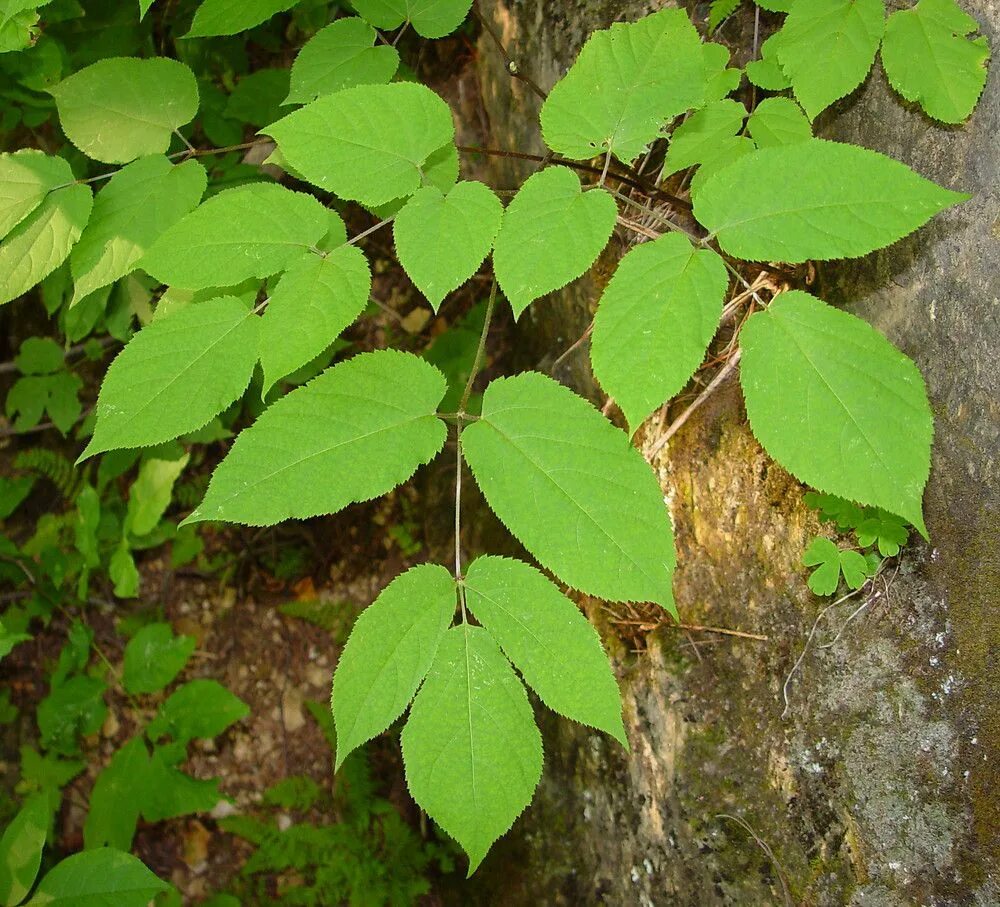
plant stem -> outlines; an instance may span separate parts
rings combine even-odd
[[[465,419],[465,411],[471,394],[474,383],[482,367],[487,337],[495,306],[497,285],[495,277],[492,282],[484,320],[484,324],[476,354],[471,371],[464,390],[458,410],[459,419]]]
[[[461,583],[462,575],[461,536],[461,507],[462,469],[463,461],[461,443],[462,422],[467,418],[465,411],[476,379],[481,369],[485,353],[486,342],[495,306],[497,286],[495,277],[492,283],[483,326],[475,358],[457,411],[456,434],[455,527],[455,565],[454,574],[457,582]],[[464,591],[460,584],[459,593],[463,622],[466,622],[466,615]]]
[[[380,221],[371,227],[356,235],[347,241],[346,245],[352,245],[374,233],[394,220],[394,216]]]

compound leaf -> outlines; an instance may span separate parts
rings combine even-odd
[[[386,29],[393,29],[409,20],[417,33],[426,38],[440,38],[456,30],[466,17],[472,4],[472,0],[355,0],[352,4],[359,14],[376,27]]]
[[[238,34],[266,21],[278,13],[289,9],[296,4],[299,0],[203,0],[195,15],[190,30],[182,37],[189,38]]]
[[[892,557],[898,555],[900,548],[908,542],[909,533],[902,519],[879,508],[873,510],[866,510],[866,516],[856,528],[855,532],[859,545],[866,548],[877,542],[878,551],[884,557]]]
[[[174,130],[190,121],[197,113],[199,102],[197,82],[190,68],[178,61],[163,57],[148,59],[121,57],[102,60],[77,72],[50,89],[55,99],[63,131],[73,144],[89,157],[107,163],[125,163],[145,155],[163,153],[168,149]]]
[[[752,430],[768,453],[800,480],[824,492],[885,509],[910,521],[925,535],[920,502],[929,472],[932,418],[922,377],[915,365],[866,322],[799,290],[780,294],[766,310],[751,315],[741,332],[741,380]]]
[[[168,890],[170,886],[158,878],[139,860],[130,854],[110,848],[97,848],[72,855],[58,863],[42,880],[27,907],[96,907],[113,903],[117,907],[145,907],[158,893]]]
[[[197,206],[207,186],[207,174],[200,163],[190,160],[175,166],[163,155],[141,158],[120,170],[96,196],[92,215],[69,260],[74,280],[73,305],[95,290],[113,283],[131,272],[145,252],[159,236]]]
[[[233,297],[222,297],[185,307],[165,318],[154,320],[131,340],[111,364],[100,389],[97,406],[97,420],[94,434],[81,459],[106,450],[155,445],[198,429],[241,396],[247,386],[257,358],[258,319],[252,315],[241,301]]]
[[[861,84],[871,68],[883,33],[885,12],[883,0],[795,0],[783,27],[776,37],[774,50],[778,64],[791,83],[795,96],[811,119]]]
[[[338,662],[334,677],[331,703],[337,734],[335,769],[357,747],[383,731],[403,713],[429,669],[447,628],[455,614],[457,598],[454,578],[444,567],[434,564],[421,564],[395,578],[358,618]]]
[[[50,192],[58,187],[73,183],[75,178],[69,165],[63,158],[49,155],[35,149],[24,149],[11,153],[0,154],[0,239],[6,236],[13,228],[38,207]]]
[[[329,213],[317,199],[273,183],[256,183],[221,192],[211,197],[160,235],[138,265],[161,282],[186,289],[233,286],[251,278],[265,278],[284,269],[325,235],[330,227]]]
[[[0,841],[0,903],[7,905],[17,905],[27,896],[36,878],[40,865],[52,811],[48,794],[43,792],[29,798],[7,826]]]
[[[674,560],[672,529],[659,484],[639,452],[630,446],[626,435],[614,427],[586,401],[545,375],[530,372],[492,382],[484,394],[481,418],[462,431],[462,450],[488,503],[516,537],[545,566],[573,588],[613,601],[656,602],[674,613],[671,583]]]
[[[664,175],[668,175],[693,166],[718,155],[721,148],[736,137],[742,126],[747,112],[743,104],[731,99],[723,99],[711,103],[694,113],[673,132],[664,162]]]
[[[627,748],[628,744],[622,720],[621,696],[598,633],[574,603],[537,569],[521,561],[493,556],[477,558],[469,567],[464,582],[467,606],[546,705],[562,715],[608,733]]]
[[[595,377],[623,410],[633,433],[652,411],[681,390],[704,359],[706,349],[717,329],[729,280],[723,261],[712,250],[696,250],[685,236],[673,233],[634,247],[623,258],[601,298],[594,322],[591,356]]]
[[[617,208],[613,198],[601,188],[583,193],[578,176],[567,167],[549,167],[533,175],[526,180],[508,207],[495,243],[494,264],[499,285],[509,301],[516,317],[536,298],[560,288],[579,277],[591,266],[607,243],[617,218]]]
[[[123,659],[123,685],[129,693],[140,694],[157,692],[171,683],[185,666],[194,650],[196,641],[193,636],[175,636],[169,623],[160,622],[145,626],[136,633],[126,646]]]
[[[458,841],[469,856],[469,876],[476,869],[495,840],[505,833],[529,803],[541,775],[543,759],[541,738],[524,688],[488,631],[464,623],[445,632],[429,673],[416,698],[401,739],[408,786],[414,799],[442,829]]]
[[[25,293],[64,262],[86,226],[93,204],[93,197],[89,186],[76,184],[50,191],[36,208],[13,228],[0,245],[0,305]]]
[[[261,362],[263,367],[265,392],[279,379],[315,358],[360,314],[367,304],[371,288],[371,277],[367,259],[357,246],[340,245],[324,256],[307,253],[283,274],[271,295],[261,322]]]
[[[443,374],[418,357],[392,349],[362,354],[329,369],[308,384],[289,393],[266,410],[251,427],[242,432],[228,454],[215,471],[203,503],[184,521],[222,520],[250,525],[266,525],[335,512],[352,503],[367,500],[385,493],[409,478],[418,466],[428,462],[440,450],[446,435],[445,425],[436,416],[436,408],[447,388]]]
[[[882,62],[888,78],[895,90],[907,100],[919,103],[928,115],[948,124],[960,123],[971,114],[985,86],[987,77],[986,65],[990,52],[985,36],[970,40],[967,36],[980,26],[952,0],[921,0],[913,8],[895,11],[887,20],[882,48]]]
[[[267,127],[264,131],[275,139],[286,162],[308,181],[343,198],[374,206],[411,194],[421,186],[427,159],[453,139],[454,126],[448,105],[431,90],[420,84],[399,82],[387,85],[359,85],[319,99]]]
[[[183,744],[195,739],[211,739],[222,733],[233,724],[250,714],[249,707],[233,693],[213,679],[198,679],[190,681],[179,688],[162,704],[156,716],[147,727],[147,734],[152,741],[168,734],[175,742]]]
[[[865,558],[856,551],[839,549],[835,543],[824,537],[816,537],[802,556],[803,565],[817,568],[810,574],[807,583],[809,587],[816,595],[830,595],[835,592],[839,584],[841,573],[849,587],[854,590],[861,588],[872,573]]]
[[[501,224],[503,207],[496,195],[482,183],[471,181],[460,182],[445,195],[437,188],[429,187],[418,190],[396,216],[393,226],[395,244],[400,263],[416,286],[426,297],[436,312],[445,295],[460,286],[476,272],[489,253]]]
[[[540,115],[543,137],[549,148],[573,160],[586,160],[608,152],[627,164],[632,161],[658,136],[666,121],[704,101],[706,70],[700,37],[684,10],[662,10],[633,23],[618,23],[592,34],[564,78],[556,84],[543,105]]]
[[[290,89],[285,103],[308,103],[324,95],[362,84],[384,84],[391,80],[399,65],[399,55],[395,48],[387,45],[376,45],[376,32],[369,24],[356,16],[337,20],[318,32],[302,47],[291,68]]]
[[[747,130],[758,148],[795,144],[812,138],[812,129],[809,121],[800,108],[792,99],[781,97],[773,97],[762,100],[754,110],[747,123]]]
[[[698,220],[715,235],[724,251],[742,259],[792,262],[857,257],[890,244],[916,230],[939,211],[970,198],[966,194],[950,191],[930,182],[900,162],[861,147],[812,138],[789,146],[764,148],[747,155],[712,176],[694,194],[694,213]]]

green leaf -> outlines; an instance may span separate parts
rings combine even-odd
[[[456,30],[466,17],[472,4],[472,0],[352,0],[352,4],[359,14],[377,28],[393,29],[409,20],[417,33],[426,38],[440,38]]]
[[[708,25],[708,33],[711,34],[716,30],[721,23],[734,13],[741,3],[741,0],[712,0],[709,10]]]
[[[0,620],[0,660],[6,657],[18,644],[28,641],[32,638],[30,634],[24,633],[17,633],[11,632]]]
[[[207,185],[207,175],[200,163],[191,160],[175,166],[167,158],[158,155],[140,159],[120,170],[96,196],[92,217],[70,256],[70,264],[74,280],[72,306],[91,293],[131,273],[139,260],[157,238],[198,205]]]
[[[770,455],[805,484],[850,500],[881,507],[910,521],[925,535],[921,509],[922,493],[929,473],[932,420],[923,380],[917,367],[866,322],[798,290],[780,294],[766,310],[752,314],[741,331],[741,380],[752,430]]]
[[[11,516],[29,495],[35,483],[35,476],[22,476],[13,478],[0,477],[0,520],[4,520]]]
[[[412,193],[421,186],[423,169],[432,155],[453,139],[454,126],[448,105],[431,90],[419,84],[402,82],[385,85],[361,85],[324,97],[290,114],[263,130],[275,139],[286,162],[310,182],[345,199],[356,200],[367,205],[379,205]]]
[[[158,692],[172,682],[184,667],[194,650],[196,642],[192,636],[175,636],[169,623],[154,623],[141,628],[126,646],[123,661],[123,684],[128,693],[137,694]]]
[[[700,364],[719,323],[729,278],[722,259],[709,249],[696,250],[685,236],[671,232],[653,241],[634,246],[623,258],[601,298],[594,322],[591,356],[595,377],[620,406],[633,433],[651,412],[682,389]]]
[[[34,211],[23,219],[6,237],[0,245],[0,305],[25,293],[55,270],[67,257],[86,225],[92,209],[93,198],[90,188],[84,185],[72,185],[49,192]]]
[[[619,690],[597,632],[575,604],[538,570],[521,561],[485,555],[475,560],[468,569],[464,582],[467,606],[547,706],[566,717],[606,732],[629,748],[622,720],[622,706]]]
[[[658,12],[633,23],[615,23],[610,29],[593,32],[565,77],[553,87],[542,107],[540,116],[544,142],[554,151],[573,160],[587,160],[605,152],[628,164],[658,137],[666,121],[703,102],[705,89],[705,67],[700,36],[683,10],[672,9]]]
[[[264,278],[285,269],[326,234],[330,223],[327,211],[317,199],[273,183],[256,183],[220,192],[213,196],[162,233],[139,263],[140,267],[165,284],[190,289],[233,286],[250,278]]]
[[[107,766],[100,772],[90,795],[89,807],[83,831],[84,846],[87,850],[107,846],[126,851],[131,849],[140,812],[142,799],[148,789],[149,775],[149,754],[141,735],[130,740],[115,752]]]
[[[792,145],[762,149],[744,157],[712,176],[694,195],[694,213],[697,219],[716,236],[723,250],[740,259],[797,262],[813,259],[825,260],[860,256],[888,245],[916,230],[939,211],[968,199],[968,195],[948,190],[928,181],[900,162],[857,146],[813,139]]]
[[[109,561],[108,574],[113,584],[114,595],[119,598],[132,598],[137,597],[141,582],[140,576],[131,550],[126,539],[122,538]]]
[[[866,511],[866,517],[856,528],[856,536],[859,544],[863,547],[868,547],[877,542],[878,551],[884,557],[892,557],[898,555],[901,547],[905,545],[909,538],[909,533],[904,524],[903,520],[883,510],[875,508],[874,513],[870,510]]]
[[[121,57],[101,60],[77,72],[50,89],[55,99],[62,128],[69,140],[87,156],[106,163],[126,163],[144,155],[157,154],[167,151],[175,130],[193,119],[198,109],[199,97],[196,79],[186,64],[164,57],[145,59]]]
[[[617,218],[617,208],[613,198],[601,188],[583,193],[578,176],[567,167],[549,167],[529,177],[508,206],[495,242],[494,263],[498,283],[509,301],[517,318],[534,299],[560,288],[584,274],[607,244]]]
[[[142,815],[147,822],[157,822],[197,812],[206,812],[214,808],[222,798],[218,779],[201,780],[193,778],[175,767],[173,758],[168,758],[166,748],[155,747],[149,763],[149,784],[142,797]]]
[[[265,68],[241,77],[229,98],[224,112],[227,118],[247,123],[259,127],[265,126],[277,120],[282,114],[281,107],[289,91],[290,75],[288,68]]]
[[[778,63],[790,82],[795,96],[811,119],[859,86],[871,68],[883,33],[885,11],[883,0],[795,0],[781,30],[775,40],[774,52]]]
[[[664,175],[669,175],[696,165],[717,155],[723,146],[734,139],[742,127],[746,114],[746,109],[743,104],[731,99],[723,99],[709,104],[693,114],[673,132],[667,154],[664,160]]]
[[[802,562],[805,566],[816,567],[807,580],[808,587],[817,595],[830,595],[835,592],[839,584],[841,573],[849,587],[855,590],[861,588],[871,574],[868,563],[862,555],[855,551],[839,549],[835,543],[825,537],[816,537],[803,555]]]
[[[23,341],[13,363],[21,373],[27,375],[45,375],[61,370],[64,365],[64,349],[50,337],[29,337]]]
[[[233,724],[250,714],[249,706],[214,679],[196,679],[188,682],[175,691],[161,706],[156,716],[147,727],[147,734],[151,740],[156,740],[167,734],[179,745],[194,739],[211,739],[221,734]]]
[[[445,426],[434,413],[445,392],[445,379],[437,370],[416,356],[392,349],[362,354],[329,369],[308,384],[289,393],[266,410],[251,427],[243,431],[213,475],[205,499],[186,521],[222,520],[250,525],[266,525],[335,512],[352,503],[373,499],[402,483],[440,451],[446,436]]]
[[[40,151],[31,149],[23,149],[16,152],[0,154],[0,238],[4,237],[42,203],[51,190],[73,183],[75,178],[69,165],[63,158],[47,155]]]
[[[791,88],[791,81],[780,66],[777,57],[777,52],[781,39],[781,33],[777,32],[761,44],[760,52],[761,58],[747,63],[746,68],[747,77],[750,82],[758,87],[768,91],[781,91]]]
[[[145,536],[156,528],[170,503],[174,484],[188,462],[190,456],[186,453],[174,459],[167,459],[152,457],[145,460],[141,465],[137,479],[130,488],[128,506],[125,522],[126,531],[135,536]]]
[[[29,49],[37,39],[39,31],[39,18],[38,7],[43,6],[43,0],[7,0],[0,16],[0,54]]]
[[[367,304],[371,289],[371,277],[367,260],[356,246],[341,245],[324,257],[308,254],[295,263],[284,273],[271,295],[261,322],[261,359],[264,375],[263,386],[265,393],[281,378],[315,358],[361,313]]]
[[[453,142],[449,142],[430,155],[422,169],[424,187],[435,187],[443,193],[448,193],[458,180],[459,172],[459,165],[457,148]],[[395,216],[405,204],[409,196],[405,196],[377,206],[367,206],[372,213],[383,219]]]
[[[690,191],[692,196],[696,196],[703,185],[717,173],[725,169],[737,160],[750,154],[756,150],[754,143],[748,138],[744,136],[736,136],[724,141],[708,156],[701,162],[690,182]]]
[[[155,320],[137,334],[117,356],[107,372],[98,394],[96,430],[81,459],[109,450],[156,445],[198,429],[240,397],[248,385],[257,357],[258,319],[235,297],[223,297],[191,305],[161,320]]]
[[[64,370],[53,375],[29,376],[19,379],[11,389],[5,402],[5,409],[8,417],[18,416],[14,420],[14,428],[18,431],[28,430],[40,422],[43,411],[47,411],[56,427],[65,435],[78,419],[82,409],[78,396],[83,382],[76,376]]]
[[[856,528],[864,521],[867,510],[850,501],[834,495],[812,492],[807,492],[803,497],[804,502],[809,506],[819,510],[819,518],[823,521],[835,521],[839,529]]]
[[[418,190],[396,216],[393,227],[395,244],[400,263],[413,282],[427,298],[436,313],[445,295],[463,284],[475,274],[489,253],[501,224],[503,206],[491,190],[481,183],[473,181],[460,182],[446,195],[436,188],[429,187]]]
[[[103,697],[107,686],[102,680],[79,674],[55,686],[37,708],[36,718],[43,747],[64,754],[71,754],[77,750],[77,736],[93,734],[101,727],[108,710]]]
[[[169,886],[153,874],[141,861],[127,853],[108,848],[100,848],[75,854],[58,863],[43,879],[27,907],[105,907],[112,904],[116,907],[145,907],[159,892],[167,890]]]
[[[812,129],[809,121],[795,102],[788,98],[780,97],[773,97],[762,100],[750,116],[747,125],[747,130],[759,148],[779,146],[799,143],[812,138]]]
[[[359,18],[351,17],[337,20],[319,31],[306,43],[298,54],[291,68],[290,90],[284,103],[308,103],[322,96],[359,85],[388,83],[399,67],[399,56],[395,48],[387,45],[375,45],[376,35],[375,29]]]
[[[296,4],[299,0],[203,0],[195,15],[190,29],[183,37],[188,38],[229,35],[235,35],[248,30],[268,20],[278,13],[289,9]]]
[[[972,113],[988,79],[986,67],[990,52],[986,36],[970,40],[966,36],[979,29],[979,24],[952,0],[921,0],[913,8],[896,11],[887,19],[882,47],[882,63],[890,83],[897,92],[909,101],[918,103],[930,117],[949,124],[961,123]]]
[[[738,88],[742,78],[741,70],[734,68],[727,68],[730,58],[730,52],[728,48],[720,44],[710,42],[703,45],[703,52],[705,72],[705,92],[704,101],[708,103],[722,99]]]
[[[332,708],[337,734],[335,768],[339,768],[349,753],[387,728],[403,713],[430,667],[447,628],[455,614],[457,600],[455,580],[443,566],[424,564],[412,568],[392,581],[357,620],[338,662],[333,683]]]
[[[7,905],[17,905],[27,896],[37,876],[51,816],[50,798],[45,792],[30,797],[7,826],[0,841],[0,903]]]
[[[429,674],[416,698],[401,738],[408,785],[413,798],[444,831],[457,840],[469,856],[469,876],[474,872],[495,840],[505,833],[529,803],[540,778],[543,760],[541,740],[526,692],[488,631],[465,624],[445,632]]]
[[[461,433],[462,450],[490,506],[513,533],[536,558],[570,586],[611,601],[657,602],[674,613],[671,583],[674,560],[672,529],[659,484],[639,452],[630,446],[627,437],[584,400],[546,376],[531,372],[492,382],[484,395],[482,417]]]

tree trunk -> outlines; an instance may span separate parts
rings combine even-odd
[[[940,217],[917,235],[878,254],[820,271],[817,292],[867,318],[917,361],[927,380],[936,419],[934,467],[925,503],[932,544],[910,543],[889,583],[856,617],[857,598],[831,609],[808,593],[800,557],[818,523],[802,502],[802,487],[764,454],[749,432],[736,380],[729,380],[654,459],[677,528],[677,600],[684,622],[751,632],[766,640],[672,627],[651,611],[587,605],[611,649],[622,686],[632,753],[567,721],[543,715],[547,766],[536,800],[454,901],[487,904],[988,904],[1000,902],[996,787],[1000,742],[996,654],[1000,649],[998,501],[998,417],[1000,385],[992,344],[999,334],[1000,260],[997,242],[1000,105],[995,74],[969,126],[940,129],[892,95],[877,67],[865,87],[817,124],[822,135],[882,150],[943,185],[976,193],[976,199]],[[508,0],[483,7],[514,60],[547,90],[563,73],[590,32],[617,19],[636,19],[657,4],[603,0]],[[584,331],[614,255],[564,292],[535,303],[522,319],[520,346],[544,369]],[[524,82],[511,79],[492,39],[480,37],[480,77],[495,146],[539,152],[538,101]],[[596,399],[585,345],[559,365],[557,377]],[[966,2],[995,47],[998,5],[992,0]],[[726,39],[748,51],[752,19],[727,26]],[[518,162],[503,160],[494,167],[498,186],[525,173]],[[782,690],[815,625],[815,635],[787,685],[787,714]]]

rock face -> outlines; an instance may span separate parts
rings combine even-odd
[[[535,803],[474,877],[454,892],[455,904],[636,904],[983,905],[1000,903],[1000,823],[996,798],[1000,744],[999,700],[1000,592],[1000,375],[993,346],[1000,333],[1000,188],[1000,96],[995,72],[971,124],[961,129],[941,129],[895,99],[877,68],[866,85],[817,124],[821,134],[885,151],[945,186],[976,192],[976,199],[942,216],[918,235],[868,259],[821,270],[816,291],[867,318],[917,361],[926,377],[936,417],[934,466],[925,506],[932,545],[910,544],[892,578],[857,616],[858,598],[831,609],[808,593],[799,559],[817,524],[801,501],[802,487],[764,454],[750,435],[736,382],[730,382],[682,428],[655,461],[676,525],[678,542],[677,599],[684,622],[747,631],[766,640],[669,627],[650,612],[587,605],[609,646],[621,681],[632,753],[565,721],[543,715],[547,766]],[[594,0],[506,0],[487,12],[514,59],[546,89],[560,76],[592,29],[647,13],[651,4]],[[522,319],[522,349],[543,369],[583,332],[594,306],[601,271],[614,269],[613,250],[592,276],[533,306]],[[481,81],[493,144],[524,151],[538,151],[537,98],[508,72],[488,35],[480,40]],[[584,394],[596,395],[584,348],[562,362],[558,376]],[[964,3],[997,47],[998,4],[991,0]],[[497,186],[518,175],[509,160],[496,167]]]

